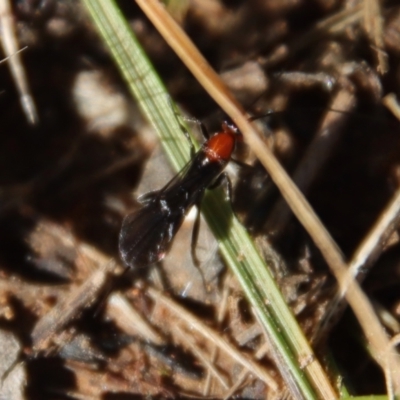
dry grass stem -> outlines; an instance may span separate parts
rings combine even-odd
[[[9,0],[0,0],[0,19],[2,30],[1,40],[3,49],[6,56],[9,57],[9,67],[20,96],[20,103],[28,121],[32,124],[37,124],[39,120],[34,99],[31,93],[20,53],[14,25],[14,19],[12,14],[11,5]]]

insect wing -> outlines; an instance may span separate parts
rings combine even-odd
[[[174,231],[173,223],[164,213],[158,201],[154,201],[146,205],[139,210],[126,216],[123,222],[119,237],[119,251],[122,259],[126,265],[136,269],[143,268],[161,260],[163,257],[173,237],[170,232]]]
[[[163,258],[176,232],[182,224],[185,215],[191,206],[197,203],[201,198],[205,189],[215,178],[220,173],[223,166],[218,163],[208,163],[205,169],[202,161],[208,157],[201,148],[196,154],[176,176],[161,190],[145,194],[138,200],[144,205],[140,210],[127,216],[123,222],[119,238],[119,249],[121,257],[126,264],[133,268],[142,268],[159,261]]]
[[[163,188],[158,191],[161,196],[164,193],[168,192],[174,187],[179,187],[183,181],[187,180],[187,175],[188,171],[192,169],[194,164],[197,162],[198,154],[199,153],[196,153],[195,157],[188,161],[182,169],[166,184]]]

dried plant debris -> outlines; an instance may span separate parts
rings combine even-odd
[[[117,241],[123,215],[140,206],[136,196],[162,187],[174,174],[158,146],[154,133],[141,116],[80,1],[53,1],[5,2],[1,7],[12,7],[3,17],[12,20],[13,51],[28,46],[9,66],[23,71],[18,91],[7,67],[0,70],[1,110],[0,171],[0,399],[72,399],[166,398],[283,398],[286,392],[274,352],[237,282],[225,268],[212,235],[202,221],[196,253],[201,261],[198,269],[189,254],[195,214],[190,214],[175,238],[172,249],[163,262],[134,274],[126,270],[118,258]],[[398,238],[398,196],[400,159],[399,120],[394,93],[400,93],[399,6],[391,2],[364,1],[362,5],[335,1],[209,1],[191,1],[175,12],[190,36],[250,113],[262,116],[256,123],[269,126],[274,133],[264,139],[300,186],[347,258],[351,275],[365,281],[364,290],[372,298],[396,349],[400,312],[400,244]],[[320,355],[330,350],[356,394],[381,394],[395,386],[375,365],[361,341],[353,316],[348,312],[322,257],[294,218],[263,169],[245,145],[239,143],[236,158],[252,167],[232,168],[234,211],[252,234],[302,328]],[[172,96],[190,115],[201,120],[211,131],[220,126],[221,114],[133,2],[120,2],[125,14]]]
[[[26,382],[26,369],[24,364],[19,362],[18,358],[21,350],[21,346],[17,338],[11,333],[1,329],[0,334],[0,359],[2,360],[0,368],[0,372],[2,379],[0,390],[0,399],[16,400],[25,398],[24,393]]]

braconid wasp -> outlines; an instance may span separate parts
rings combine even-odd
[[[206,189],[215,184],[227,165],[235,148],[236,141],[239,136],[237,128],[232,124],[224,122],[220,131],[208,139],[182,170],[168,183],[160,190],[147,193],[139,198],[143,208],[126,216],[123,221],[119,237],[119,249],[120,255],[125,264],[134,269],[143,268],[159,261],[166,255],[173,239],[183,222],[184,218],[192,206],[199,204]]]

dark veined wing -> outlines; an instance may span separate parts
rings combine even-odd
[[[172,180],[167,183],[161,190],[147,193],[138,199],[143,205],[140,210],[127,216],[123,222],[119,238],[119,251],[124,263],[133,268],[142,268],[161,260],[168,250],[174,235],[180,227],[188,210],[200,200],[205,190],[222,171],[226,163],[208,162],[207,154],[201,149]]]
[[[172,187],[178,187],[193,164],[193,159],[186,164],[184,168],[169,181],[162,189],[146,193],[140,196],[137,200],[142,204],[142,208],[137,211],[126,216],[123,221],[119,236],[119,252],[124,263],[132,268],[143,268],[161,260],[166,253],[176,231],[180,226],[183,220],[184,215],[177,219],[176,213],[172,218],[169,209],[163,210],[160,200]]]
[[[149,192],[139,197],[138,201],[142,204],[142,208],[137,211],[126,216],[123,221],[119,236],[119,249],[120,255],[125,264],[133,268],[143,268],[161,260],[167,251],[172,240],[177,230],[182,224],[185,213],[185,207],[179,207],[181,195],[177,194],[175,189],[179,187],[186,178],[187,171],[191,169],[194,159],[191,159],[181,171],[177,174],[160,190]],[[165,197],[169,198],[173,202],[179,206],[171,210],[168,199],[164,200],[164,208],[162,202]]]
[[[119,237],[119,249],[120,255],[125,264],[136,269],[146,267],[161,260],[166,253],[175,233],[177,228],[182,224],[175,219],[171,219],[166,211],[162,209],[161,203],[156,200],[147,204],[137,211],[126,216],[123,221]],[[182,214],[181,220],[184,219]]]

